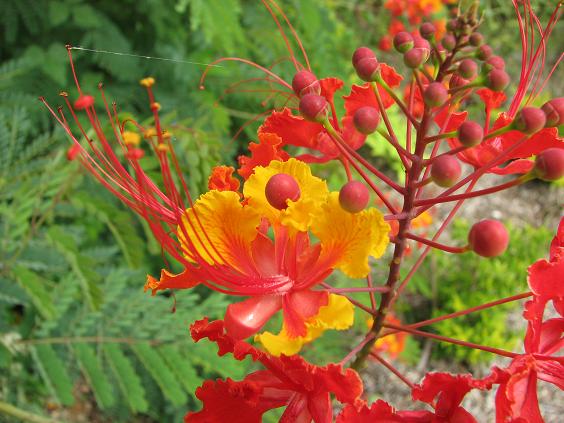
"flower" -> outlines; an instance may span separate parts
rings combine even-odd
[[[237,423],[257,423],[262,421],[262,416],[266,411],[280,407],[286,407],[280,421],[297,422],[331,423],[333,419],[330,394],[334,394],[337,400],[344,404],[353,404],[358,401],[363,389],[362,383],[357,373],[351,369],[343,369],[341,365],[332,364],[322,367],[312,365],[299,356],[286,356],[276,357],[255,348],[243,341],[239,341],[229,336],[222,320],[210,322],[206,318],[195,322],[191,327],[192,338],[197,342],[205,337],[218,344],[218,355],[222,356],[231,352],[236,360],[241,360],[248,356],[262,364],[266,368],[247,375],[243,381],[226,380],[206,381],[196,391],[196,397],[204,403],[201,411],[187,413],[184,420],[187,423],[217,423],[227,421]]]
[[[239,188],[240,184],[239,180],[233,177],[234,168],[230,166],[216,166],[212,169],[212,173],[208,180],[208,190],[233,191],[237,192]]]

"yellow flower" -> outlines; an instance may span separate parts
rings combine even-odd
[[[293,355],[299,352],[304,344],[311,342],[322,335],[324,331],[330,329],[345,330],[352,326],[354,319],[354,307],[345,297],[334,294],[329,294],[327,305],[320,307],[318,314],[313,317],[306,322],[307,332],[305,336],[292,338],[288,336],[286,329],[283,327],[280,333],[276,335],[270,332],[266,332],[255,336],[255,341],[260,342],[269,353],[275,356],[286,355]]]
[[[325,259],[333,263],[332,267],[339,269],[352,278],[358,278],[365,277],[370,271],[368,260],[369,256],[376,258],[381,257],[389,242],[388,234],[390,230],[389,225],[384,221],[382,213],[373,207],[354,214],[348,212],[341,208],[338,198],[338,193],[334,192],[329,195],[328,201],[320,210],[316,216],[311,228],[312,233],[320,239],[322,260]]]
[[[249,206],[256,210],[261,216],[266,217],[272,225],[282,224],[297,231],[306,232],[313,222],[315,213],[326,200],[328,193],[326,182],[312,175],[308,164],[292,158],[287,161],[271,161],[268,167],[255,167],[254,172],[245,183],[243,190],[244,196],[248,201]],[[284,173],[294,177],[300,189],[300,198],[296,201],[288,201],[288,207],[282,211],[270,206],[265,194],[265,187],[270,178],[278,173]]]

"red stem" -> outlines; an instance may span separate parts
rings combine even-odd
[[[403,382],[412,390],[415,388],[415,385],[411,382],[396,368],[389,362],[386,360],[379,354],[375,352],[371,352],[370,355],[378,361],[385,367],[389,370]]]
[[[449,246],[427,239],[414,234],[409,232],[405,233],[406,238],[416,241],[429,246],[433,248],[439,249],[446,252],[458,254],[463,253],[467,251],[467,247],[455,247]]]

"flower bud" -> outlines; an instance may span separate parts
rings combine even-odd
[[[470,248],[477,254],[483,257],[493,257],[498,256],[504,252],[508,246],[509,238],[508,232],[502,223],[496,220],[489,219],[485,219],[473,225],[468,235],[468,240]]]
[[[292,83],[292,87],[297,96],[301,97],[306,94],[315,94],[319,95],[321,91],[321,87],[319,82],[316,76],[312,72],[305,70],[303,70],[296,73],[293,78]]]
[[[436,31],[436,27],[431,23],[430,22],[426,22],[421,25],[421,26],[419,30],[420,33],[423,38],[427,40],[431,40],[434,36]]]
[[[446,34],[443,38],[441,42],[443,46],[447,51],[451,51],[455,48],[456,44],[456,38],[451,34]]]
[[[555,127],[564,124],[564,97],[560,97],[551,100],[547,102],[542,106],[542,110],[545,112],[546,118],[546,127]]]
[[[526,134],[533,134],[539,131],[545,127],[546,121],[546,116],[543,110],[539,108],[533,107],[523,107],[517,114],[514,120],[514,125],[516,129]]]
[[[459,75],[457,74],[453,74],[450,79],[449,82],[449,88],[452,89],[460,87],[468,84],[470,82]]]
[[[534,172],[538,178],[547,181],[555,181],[563,177],[564,177],[564,149],[554,147],[545,150],[538,154],[535,160]]]
[[[439,106],[443,104],[447,101],[448,97],[448,91],[442,83],[434,82],[429,84],[425,90],[423,95],[425,103],[426,104],[431,107],[435,107]]]
[[[319,122],[323,120],[326,116],[327,110],[327,100],[322,96],[314,94],[306,94],[300,99],[299,108],[301,114],[305,119],[310,121]]]
[[[418,37],[414,39],[414,49],[418,49],[422,51],[424,55],[423,57],[425,62],[429,59],[431,48],[430,44],[426,39],[420,38],[419,39]]]
[[[483,35],[477,32],[475,32],[471,34],[469,38],[469,42],[472,46],[479,47],[483,42]]]
[[[410,50],[414,45],[414,40],[411,34],[407,32],[400,32],[394,36],[393,43],[396,50],[401,53],[404,53]]]
[[[265,187],[265,195],[270,205],[275,208],[281,210],[287,208],[287,201],[297,201],[301,194],[299,186],[296,180],[290,175],[284,173],[280,173],[272,176],[268,181]]]
[[[410,68],[416,69],[422,65],[425,61],[425,56],[423,51],[419,49],[412,48],[412,49],[406,52],[403,57],[405,65]]]
[[[341,188],[339,195],[339,203],[343,209],[351,213],[357,213],[363,210],[367,206],[370,197],[368,188],[362,182],[356,181],[350,181]]]
[[[376,108],[369,106],[365,106],[360,108],[354,113],[353,118],[353,122],[356,129],[360,132],[367,135],[373,133],[376,129],[379,123],[380,117],[378,110]]]
[[[505,68],[505,63],[504,59],[499,56],[491,56],[486,60],[486,64],[490,69],[487,70],[495,69],[499,69],[504,70]]]
[[[358,47],[354,52],[352,57],[352,61],[353,67],[357,67],[356,66],[360,60],[370,58],[374,58],[376,57],[374,53],[370,48],[366,47]]]
[[[509,76],[504,70],[498,69],[494,69],[489,72],[486,79],[486,83],[487,87],[494,91],[502,91],[506,88],[509,83]]]
[[[457,182],[461,174],[461,167],[457,159],[451,155],[442,155],[435,159],[431,167],[431,177],[434,183],[442,187],[451,187]]]
[[[459,23],[457,19],[452,19],[448,21],[446,26],[447,30],[452,32],[456,31],[457,28],[458,30],[459,24]]]
[[[377,76],[379,72],[379,64],[376,58],[374,57],[372,58],[360,59],[355,67],[356,72],[359,77],[363,80],[368,82],[375,81]]]
[[[478,144],[482,141],[484,135],[482,126],[477,123],[473,121],[464,121],[460,126],[457,131],[458,138],[460,143],[466,147],[472,147]]]
[[[476,53],[476,57],[480,60],[484,61],[491,57],[493,53],[492,49],[489,45],[485,44],[479,47]]]
[[[464,78],[467,79],[471,79],[475,77],[477,73],[478,69],[478,66],[476,62],[470,59],[465,59],[460,62],[458,69],[458,73]]]
[[[82,94],[78,98],[74,103],[74,108],[78,110],[83,110],[87,108],[92,106],[94,103],[94,97],[90,95],[86,95]]]

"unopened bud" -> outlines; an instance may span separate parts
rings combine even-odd
[[[493,257],[501,255],[507,248],[509,241],[509,235],[504,225],[500,221],[489,219],[485,219],[473,225],[468,236],[469,247],[477,254],[484,257]]]
[[[425,62],[429,59],[431,48],[430,44],[426,39],[420,38],[419,39],[418,37],[414,39],[414,49],[418,49],[422,51],[424,55],[424,60]]]
[[[539,131],[545,127],[546,121],[546,116],[543,110],[539,108],[533,107],[525,107],[517,113],[514,121],[514,125],[516,129],[526,134],[533,134]]]
[[[489,45],[485,44],[479,47],[476,53],[476,57],[480,60],[484,61],[491,57],[493,53],[492,49]]]
[[[446,27],[448,31],[453,32],[457,30],[459,26],[459,23],[457,19],[452,19],[448,21]]]
[[[425,56],[423,51],[419,49],[412,48],[412,49],[406,52],[403,57],[405,65],[410,68],[415,69],[421,66],[425,61]]]
[[[563,177],[564,177],[564,149],[554,147],[545,150],[538,154],[535,160],[534,172],[539,179],[550,181],[555,181]]]
[[[425,90],[423,95],[425,103],[426,104],[431,107],[435,107],[439,106],[443,104],[447,101],[448,97],[448,92],[445,86],[441,83],[437,82],[432,82],[434,83],[429,84]]]
[[[404,53],[410,50],[414,45],[414,40],[411,34],[407,32],[400,32],[394,36],[393,43],[396,50],[401,53]]]
[[[353,116],[353,122],[356,129],[360,132],[367,135],[373,133],[377,129],[380,119],[380,115],[377,109],[373,107],[369,106],[365,106],[356,110]]]
[[[356,49],[353,55],[352,60],[353,67],[355,68],[357,74],[362,80],[370,82],[375,80],[378,74],[379,70],[379,64],[375,55],[373,51],[366,47],[361,47]]]
[[[478,69],[478,66],[476,62],[470,59],[465,59],[460,62],[458,69],[458,73],[464,78],[467,79],[471,79],[475,77],[477,73]]]
[[[546,118],[546,127],[555,127],[564,124],[564,96],[559,98],[555,98],[547,102],[542,106],[542,110],[545,112]]]
[[[94,103],[94,97],[90,95],[86,95],[82,94],[78,98],[74,103],[74,108],[78,110],[83,110],[87,108],[92,106]]]
[[[491,56],[486,60],[485,64],[486,70],[497,69],[505,70],[505,63],[504,59],[499,56]]]
[[[457,133],[459,141],[463,146],[468,147],[472,147],[478,144],[482,141],[483,137],[483,130],[482,126],[475,122],[471,121],[464,121],[458,129]]]
[[[270,205],[275,208],[281,210],[282,210],[288,207],[287,201],[297,201],[301,195],[300,188],[296,180],[290,175],[283,173],[279,173],[270,178],[265,187],[265,195]]]
[[[487,76],[486,83],[487,87],[496,92],[502,91],[506,88],[509,83],[509,76],[504,70],[498,69],[494,69],[489,72]]]
[[[434,159],[431,169],[431,177],[434,183],[442,187],[451,187],[459,180],[461,173],[461,167],[459,162],[453,155],[443,155]]]
[[[339,203],[343,209],[351,213],[357,213],[366,208],[370,198],[369,191],[365,184],[358,181],[350,181],[341,188],[339,195]]]
[[[483,35],[477,32],[475,32],[471,34],[469,38],[469,43],[473,46],[478,47],[483,44]]]
[[[460,87],[468,84],[470,82],[459,75],[457,74],[453,74],[450,79],[449,82],[449,88],[452,89]]]
[[[325,119],[327,111],[327,100],[322,96],[314,94],[306,94],[300,99],[299,108],[301,115],[307,120],[317,122],[323,121]]]
[[[443,38],[441,42],[443,46],[447,51],[451,51],[455,48],[456,44],[456,38],[451,34],[446,34]]]
[[[315,94],[319,95],[321,91],[321,87],[319,82],[316,76],[312,72],[305,70],[303,70],[296,73],[292,81],[292,87],[297,96],[301,97],[306,94]]]
[[[434,36],[436,31],[436,27],[431,23],[430,22],[426,22],[421,25],[421,26],[419,30],[420,33],[423,38],[427,40],[431,40]]]

